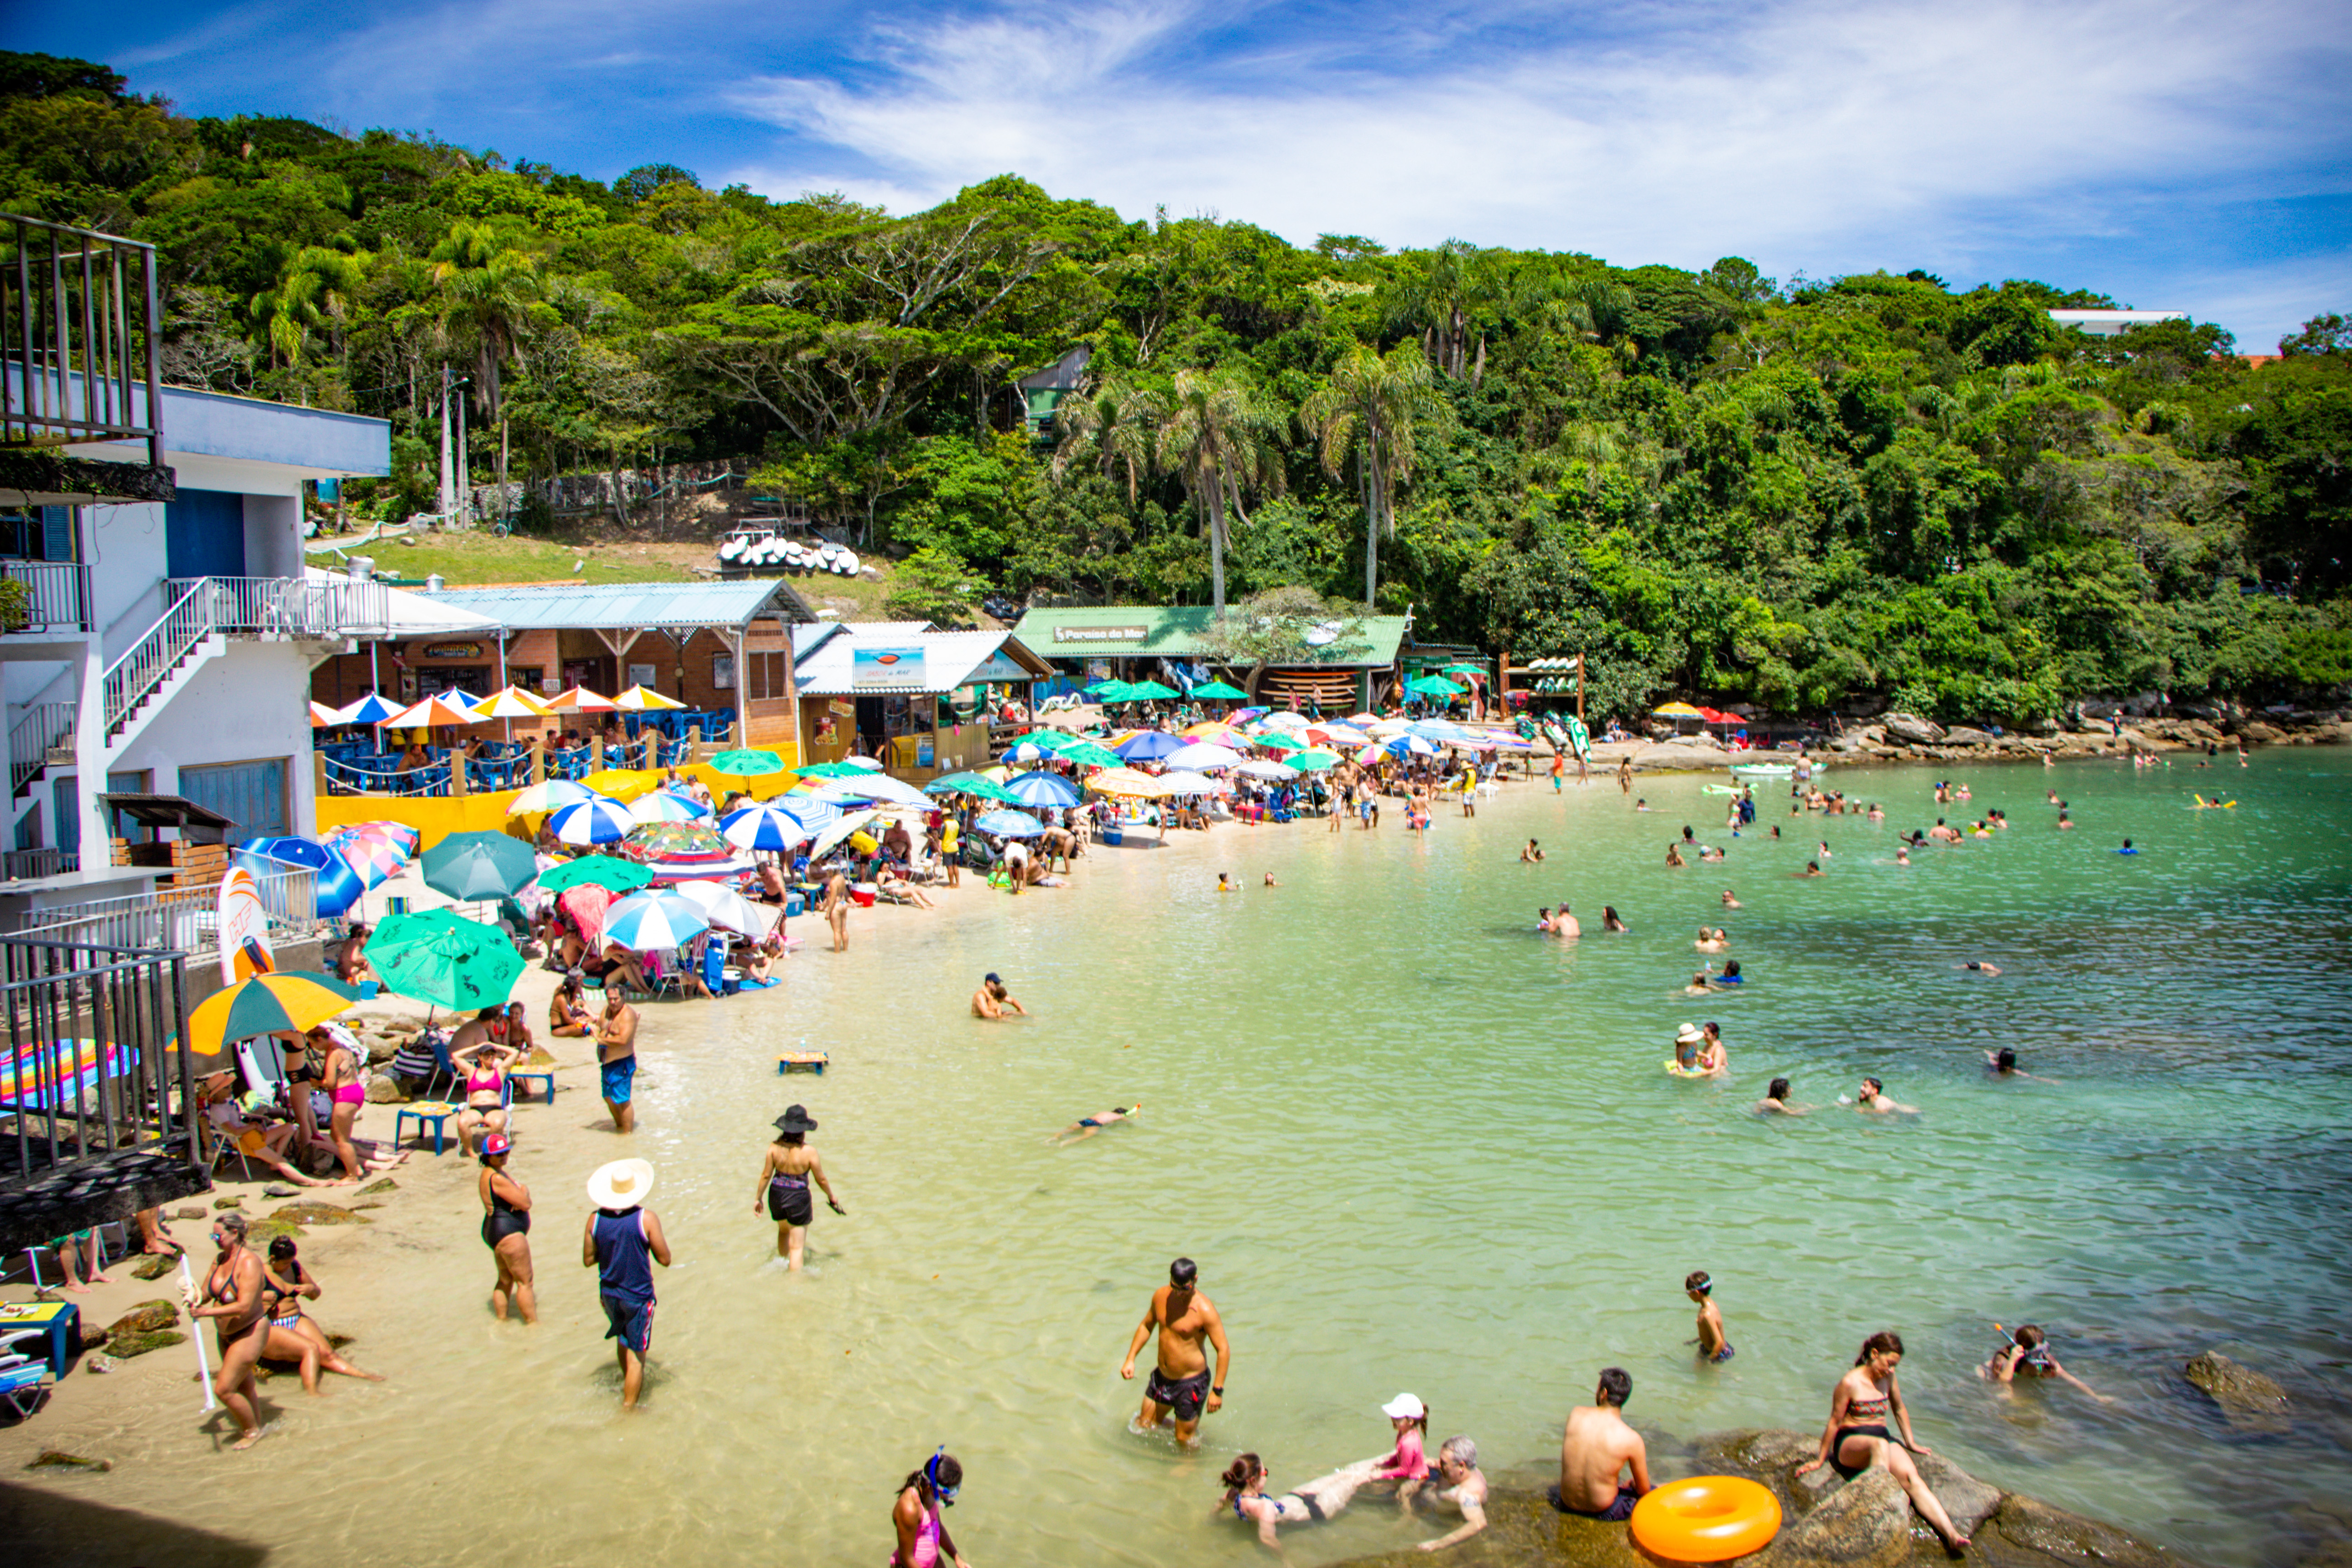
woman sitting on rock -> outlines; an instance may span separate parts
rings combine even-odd
[[[384,1381],[382,1375],[362,1371],[342,1359],[320,1327],[302,1311],[302,1300],[319,1298],[321,1287],[299,1262],[293,1238],[281,1236],[271,1240],[263,1278],[262,1295],[269,1322],[267,1340],[259,1354],[262,1360],[299,1363],[304,1389],[312,1395],[318,1394],[320,1369],[368,1381]]]
[[[1823,1432],[1819,1456],[1796,1469],[1799,1478],[1828,1463],[1843,1479],[1852,1480],[1874,1466],[1885,1468],[1909,1496],[1915,1507],[1955,1553],[1968,1546],[1969,1538],[1958,1533],[1942,1505],[1912,1460],[1912,1453],[1927,1455],[1932,1451],[1916,1443],[1896,1380],[1896,1369],[1905,1352],[1900,1336],[1884,1330],[1866,1340],[1853,1369],[1842,1377],[1833,1391],[1832,1414]],[[1899,1444],[1885,1425],[1891,1411],[1902,1434]]]

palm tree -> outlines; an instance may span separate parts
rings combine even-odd
[[[1366,605],[1369,613],[1375,601],[1379,539],[1394,533],[1394,496],[1398,485],[1410,478],[1416,458],[1419,423],[1436,416],[1442,406],[1433,389],[1431,369],[1417,342],[1407,340],[1383,357],[1370,346],[1358,342],[1301,407],[1300,421],[1317,439],[1324,469],[1336,480],[1351,453],[1356,459],[1367,518]]]
[[[507,479],[508,444],[503,408],[502,368],[508,360],[520,360],[523,331],[541,299],[535,258],[504,245],[487,229],[460,220],[429,255],[431,280],[446,298],[444,325],[471,331],[476,363],[472,386],[478,405],[501,426],[498,477],[503,499]]]
[[[335,336],[337,352],[352,296],[365,281],[370,257],[364,253],[350,254],[315,246],[299,250],[274,287],[256,294],[249,302],[248,310],[264,328],[273,364],[299,365],[312,330],[325,328]]]
[[[1274,441],[1276,422],[1247,382],[1234,371],[1188,369],[1177,373],[1172,401],[1157,436],[1158,467],[1177,476],[1200,515],[1212,544],[1213,613],[1222,621],[1225,605],[1224,551],[1227,537],[1226,507],[1246,523],[1244,495],[1252,489],[1278,492],[1282,487],[1282,468]]]
[[[1124,477],[1131,508],[1138,503],[1140,481],[1152,468],[1154,433],[1167,413],[1164,399],[1151,391],[1123,381],[1108,380],[1085,395],[1066,398],[1055,410],[1055,422],[1061,437],[1051,463],[1056,480],[1091,451],[1106,477]]]

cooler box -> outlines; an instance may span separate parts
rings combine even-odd
[[[1103,828],[1100,837],[1103,843],[1113,846],[1123,846],[1124,832],[1120,826],[1112,826]]]
[[[863,908],[870,908],[875,905],[877,899],[877,887],[873,884],[854,884],[850,889],[852,898],[857,906]]]
[[[782,907],[784,916],[788,918],[800,916],[804,913],[804,905],[802,897],[796,892],[788,895]]]
[[[721,972],[721,994],[729,995],[739,994],[741,988],[742,974],[740,970],[732,966],[723,968]]]

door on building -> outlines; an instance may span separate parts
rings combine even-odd
[[[181,488],[166,507],[167,575],[176,579],[213,576],[240,577],[246,574],[244,498],[241,494]]]
[[[236,825],[226,835],[229,843],[239,843],[260,837],[289,834],[288,758],[225,764],[182,767],[179,771],[179,794],[227,817]]]
[[[58,778],[53,784],[53,847],[69,854],[80,849],[80,819],[78,775]],[[110,772],[106,776],[107,794],[144,794],[148,789],[149,773],[145,770]],[[152,842],[154,830],[132,825],[125,831],[118,823],[117,833],[131,842]]]

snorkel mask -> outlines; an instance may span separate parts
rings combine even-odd
[[[943,1507],[953,1507],[960,1487],[943,1487],[940,1479],[940,1472],[945,1447],[941,1446],[926,1464],[925,1473],[936,1500]]]

